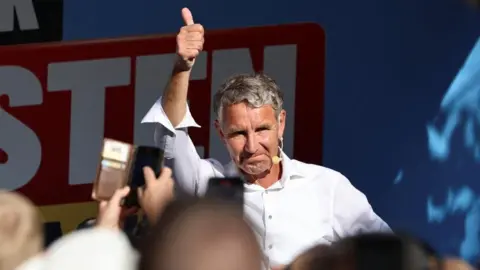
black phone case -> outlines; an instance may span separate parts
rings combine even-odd
[[[149,166],[154,172],[157,178],[160,176],[161,170],[163,166],[164,160],[164,151],[159,148],[155,147],[143,146],[138,146],[135,150],[133,157],[132,168],[129,175],[127,184],[130,188],[130,192],[124,200],[122,205],[129,208],[132,207],[139,207],[137,188],[143,188],[145,184],[145,179],[143,173],[143,167]]]

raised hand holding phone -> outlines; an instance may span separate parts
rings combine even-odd
[[[160,176],[157,179],[154,172],[150,167],[144,167],[143,170],[145,178],[145,184],[144,188],[138,188],[138,200],[141,207],[143,211],[147,217],[150,223],[154,224],[157,220],[162,210],[174,197],[174,182],[172,178],[172,172],[170,168],[166,167],[162,168]]]
[[[101,201],[99,205],[99,211],[97,219],[97,226],[102,228],[113,229],[115,230],[120,229],[121,216],[122,212],[121,201],[130,193],[130,188],[127,186],[116,191],[109,201]]]

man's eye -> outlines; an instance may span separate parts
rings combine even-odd
[[[242,136],[246,135],[246,132],[242,131],[239,131],[231,133],[232,138],[233,137],[238,136]]]
[[[264,127],[256,129],[257,132],[266,131],[270,129],[267,127]]]

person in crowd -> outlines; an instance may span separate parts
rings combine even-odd
[[[273,79],[264,74],[248,74],[234,75],[226,80],[214,97],[213,108],[216,118],[215,127],[231,158],[231,162],[225,166],[213,159],[204,160],[200,158],[188,134],[188,127],[200,127],[192,117],[187,104],[187,97],[190,75],[196,58],[203,49],[204,41],[204,27],[194,22],[191,12],[185,8],[182,12],[184,23],[177,36],[177,58],[173,68],[173,73],[162,97],[156,102],[143,119],[142,123],[156,123],[155,138],[159,147],[164,148],[166,158],[173,160],[173,167],[177,183],[182,190],[195,195],[204,195],[210,177],[241,176],[245,179],[245,214],[252,226],[269,261],[269,266],[280,267],[291,262],[296,255],[318,243],[330,243],[340,238],[359,233],[373,231],[390,231],[388,225],[374,212],[365,195],[354,187],[345,176],[328,168],[291,159],[281,150],[287,114],[283,107],[283,97],[279,87]],[[304,121],[314,120],[315,114]]]
[[[460,259],[454,258],[446,258],[443,262],[443,270],[475,270],[475,268],[466,262]]]
[[[120,192],[122,198],[126,196],[130,192],[137,192],[138,197],[138,201],[141,207],[142,212],[151,224],[155,224],[162,210],[174,197],[174,182],[172,178],[172,172],[170,168],[166,167],[163,167],[160,175],[157,179],[153,170],[149,167],[142,168],[145,179],[145,186],[136,190],[130,191],[127,186],[116,192]],[[114,206],[116,210],[105,211],[111,207],[111,201],[100,201],[99,204],[99,214],[96,222],[101,224],[105,219],[109,220],[112,219],[117,220],[122,223],[123,218],[125,218],[127,214],[132,214],[131,209],[123,209],[118,205]],[[99,201],[98,200],[94,191],[92,194],[92,199]],[[120,228],[122,224],[115,224],[115,227]],[[111,221],[106,223],[111,225]],[[109,218],[111,214],[113,217]]]
[[[135,270],[138,262],[138,255],[131,245],[127,236],[121,229],[119,225],[121,218],[121,200],[126,197],[130,191],[128,187],[116,191],[110,201],[102,201],[100,204],[100,210],[94,227],[75,231],[62,237],[51,245],[45,252],[43,256],[43,269],[48,270],[62,270],[66,269],[73,270],[79,269],[102,270]]]
[[[143,212],[152,225],[156,224],[163,210],[173,198],[173,181],[170,168],[163,168],[161,174],[157,179],[151,168],[145,167],[143,171],[145,178],[145,187],[136,191],[131,191],[128,186],[116,191],[109,201],[100,201],[98,214],[94,226],[75,231],[61,238],[55,242],[47,249],[42,257],[42,270],[86,269],[95,270],[137,270],[139,254],[132,245],[128,237],[121,228],[123,213],[121,202],[130,192],[138,192],[139,200]],[[95,194],[91,196],[96,199]]]
[[[367,233],[359,235],[351,236],[343,239],[331,245],[326,254],[321,260],[314,261],[310,269],[347,270],[381,270],[385,269],[394,270],[438,270],[442,269],[440,261],[442,259],[432,254],[430,250],[426,250],[422,242],[410,236],[402,235],[403,236],[381,233]]]
[[[29,269],[39,264],[37,259],[43,250],[44,240],[43,225],[40,214],[34,204],[27,198],[19,193],[0,190],[0,269],[4,270],[23,269]]]
[[[222,270],[226,269],[233,270],[262,270],[263,256],[254,233],[235,206],[212,200],[199,198],[201,199],[182,200],[174,201],[162,213],[158,223],[151,229],[151,233],[145,238],[146,242],[140,249],[142,256],[138,270],[178,270],[182,269],[197,270]]]
[[[321,244],[313,247],[307,250],[295,258],[292,263],[291,263],[284,268],[284,270],[316,270],[318,265],[322,265],[322,261],[328,257],[329,247],[331,247],[327,245]]]

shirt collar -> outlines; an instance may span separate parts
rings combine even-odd
[[[282,176],[279,181],[282,186],[283,187],[288,180],[305,177],[305,173],[300,170],[295,162],[291,159],[280,149],[280,153],[282,160],[281,159],[282,172]],[[231,161],[225,168],[225,173],[224,171],[225,176],[237,176],[241,174],[233,161]]]
[[[281,178],[279,181],[282,186],[284,186],[287,181],[287,180],[291,180],[299,178],[305,177],[305,174],[301,172],[301,171],[297,166],[297,164],[284,153],[283,150],[280,150],[282,160],[281,161],[282,169],[283,169]]]

